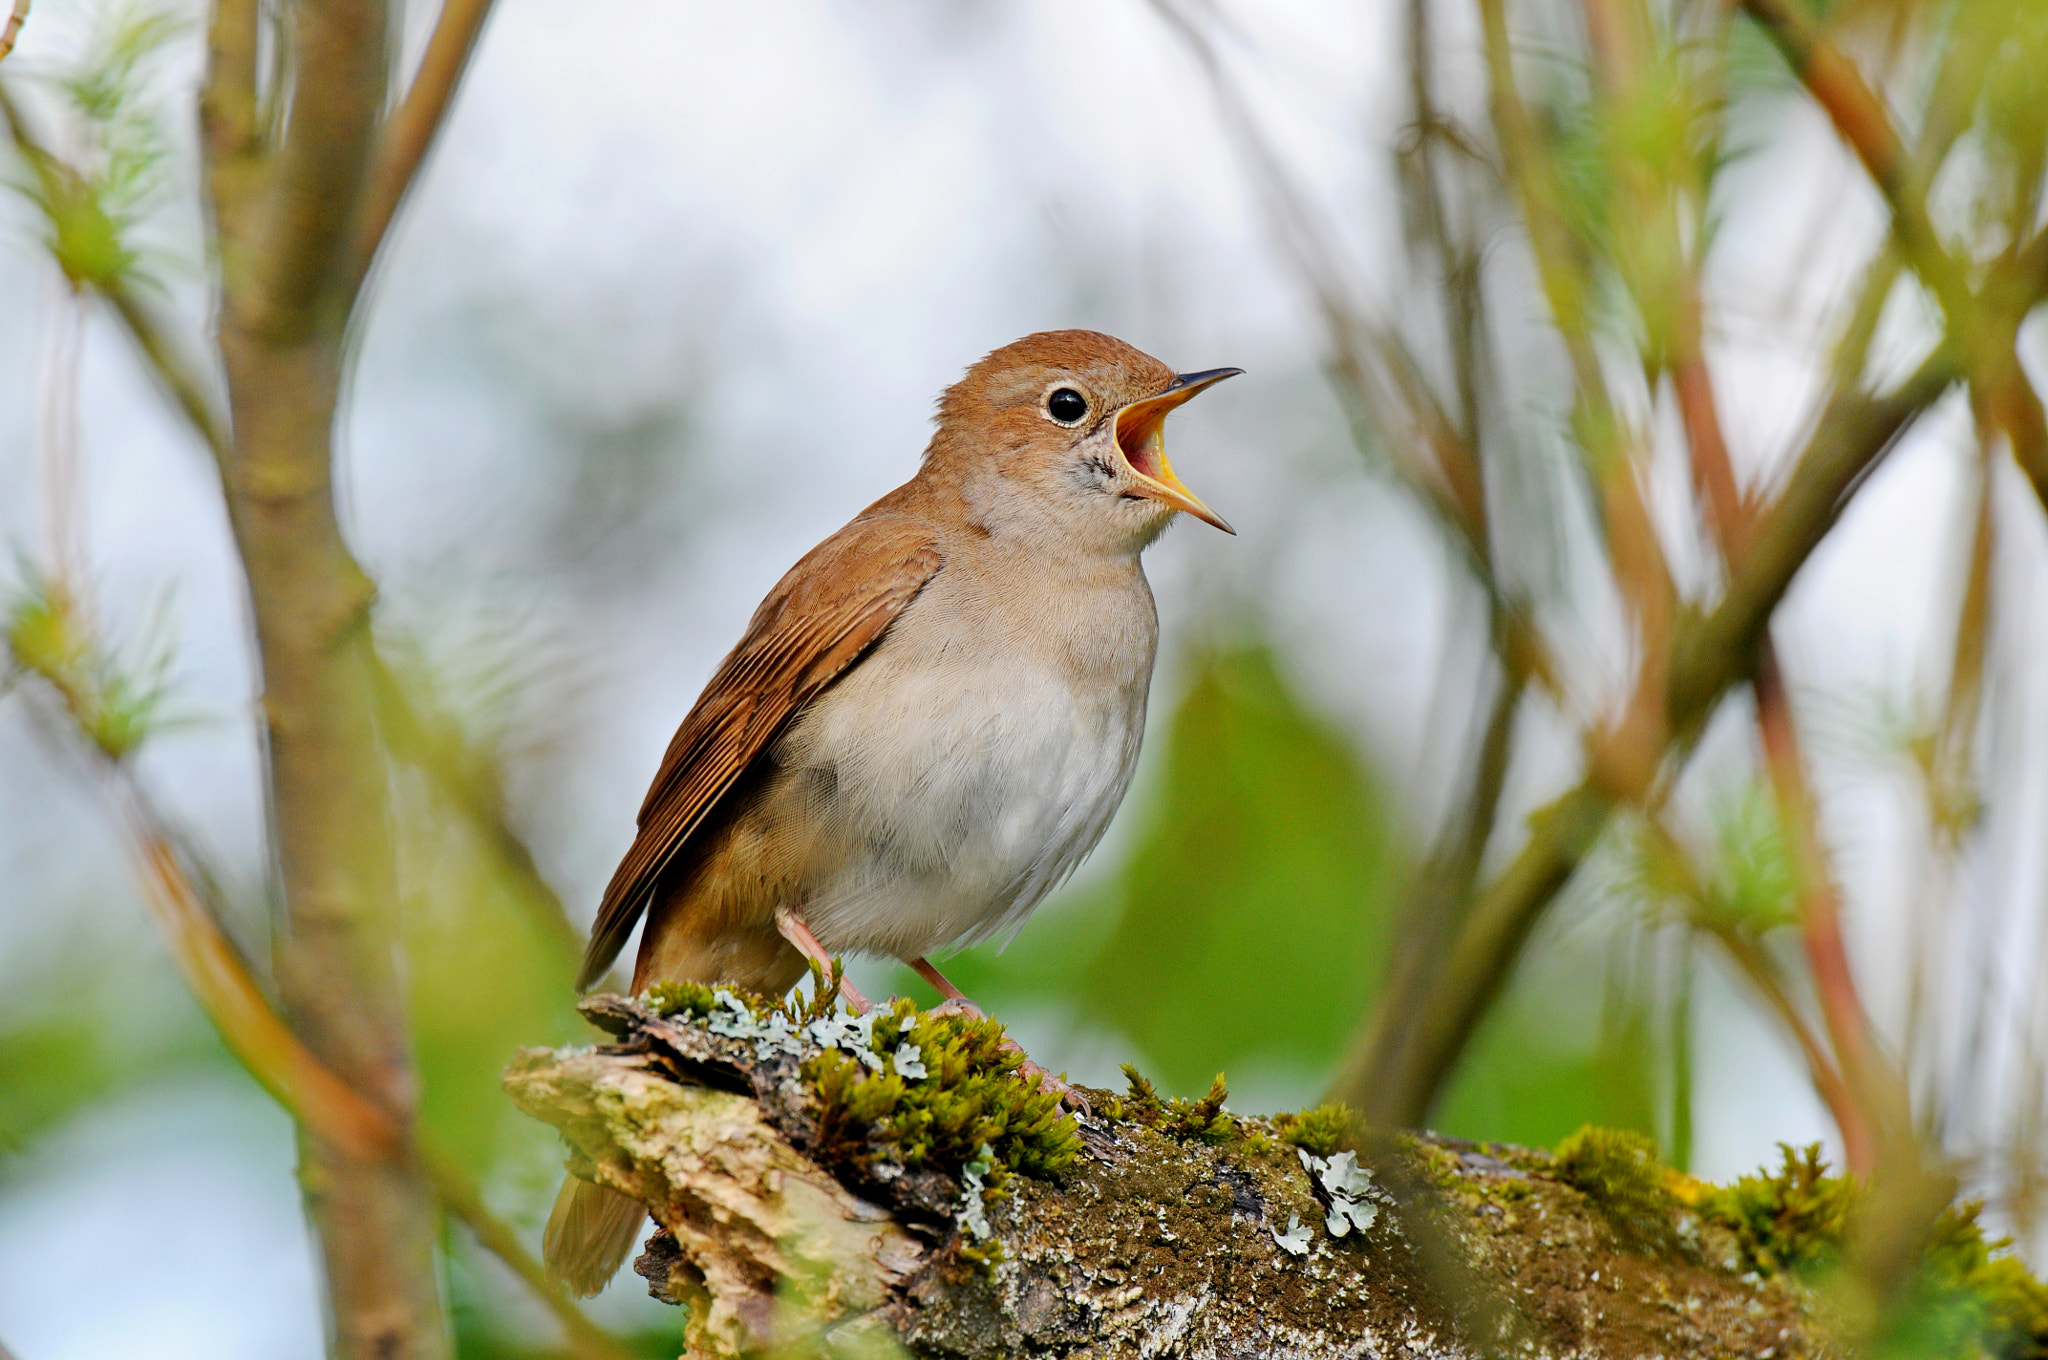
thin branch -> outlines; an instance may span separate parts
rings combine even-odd
[[[631,1353],[593,1324],[507,1225],[488,1209],[468,1172],[416,1127],[409,1132],[390,1114],[339,1077],[304,1045],[273,1007],[243,955],[221,927],[221,911],[199,884],[208,880],[189,871],[164,820],[126,762],[111,758],[90,740],[82,740],[117,812],[136,860],[146,903],[186,982],[230,1050],[257,1082],[298,1122],[355,1159],[394,1162],[411,1156],[428,1175],[442,1204],[469,1227],[482,1247],[500,1258],[556,1317],[582,1360],[627,1360]],[[84,699],[61,674],[38,670],[75,718]]]
[[[1526,667],[1516,666],[1503,676],[1487,716],[1465,822],[1417,871],[1393,939],[1396,952],[1384,990],[1367,1023],[1360,1028],[1326,1097],[1358,1109],[1369,1124],[1386,1126],[1407,1121],[1381,1119],[1375,1094],[1395,1018],[1422,1013],[1439,983],[1436,966],[1445,945],[1464,925],[1498,816],[1505,785],[1517,713],[1530,679]]]
[[[135,850],[148,904],[190,987],[237,1058],[276,1100],[321,1138],[362,1160],[394,1160],[403,1152],[405,1137],[395,1119],[340,1079],[311,1053],[270,1006],[238,951],[220,930],[181,865],[153,808],[124,766],[108,767],[112,794]]]
[[[474,1181],[460,1164],[430,1143],[422,1143],[417,1152],[442,1204],[469,1228],[481,1246],[509,1267],[561,1325],[575,1353],[583,1360],[634,1360],[634,1353],[593,1323],[562,1286],[525,1247],[514,1230],[487,1208]]]
[[[1751,549],[1714,612],[1674,628],[1669,699],[1670,764],[1682,760],[1724,694],[1750,674],[1763,628],[1799,568],[1835,521],[1848,497],[1908,426],[1945,392],[1956,376],[1944,351],[1935,353],[1899,390],[1881,397],[1838,394],[1830,403],[1784,492],[1762,517]],[[1423,1010],[1401,1017],[1377,1010],[1365,1047],[1378,1055],[1360,1099],[1361,1114],[1384,1126],[1422,1124],[1459,1053],[1502,986],[1536,922],[1599,839],[1616,804],[1596,771],[1532,818],[1529,838],[1513,860],[1477,899],[1463,929],[1445,952]]]
[[[1893,1119],[1898,1113],[1884,1094],[1900,1089],[1899,1080],[1877,1054],[1868,1017],[1848,961],[1840,918],[1840,897],[1830,859],[1819,832],[1817,814],[1794,719],[1768,629],[1758,643],[1757,667],[1750,683],[1756,698],[1756,718],[1765,759],[1801,870],[1802,886],[1797,898],[1803,946],[1839,1067],[1808,1064],[1818,1088],[1847,1076],[1848,1102],[1830,1101],[1852,1171],[1868,1175],[1877,1164],[1882,1136],[1910,1136],[1909,1125]],[[1685,280],[1686,304],[1679,312],[1674,381],[1695,479],[1706,498],[1723,560],[1732,570],[1742,562],[1750,534],[1748,509],[1739,498],[1703,346],[1697,269]],[[1802,1049],[1812,1044],[1801,1035]]]
[[[141,351],[152,377],[162,386],[205,443],[224,475],[232,458],[231,438],[212,383],[184,345],[172,338],[169,327],[123,278],[91,280],[92,286],[107,299]],[[57,201],[64,169],[58,159],[36,137],[4,86],[0,86],[0,122],[4,122],[10,139],[32,171],[46,203]]]
[[[1799,0],[1742,0],[1744,10],[1760,25],[1858,158],[1892,209],[1895,232],[1917,270],[1950,312],[1951,323],[1959,323],[1968,305],[1969,292],[1963,268],[1941,242],[1909,177],[1909,163],[1904,145],[1883,102],[1852,62],[1800,7]]]
[[[1765,639],[1752,683],[1765,762],[1799,871],[1797,902],[1803,947],[1830,1042],[1855,1099],[1852,1109],[1836,1113],[1850,1170],[1866,1176],[1876,1168],[1886,1139],[1911,1136],[1909,1121],[1901,1123],[1887,1096],[1897,1083],[1878,1054],[1850,965],[1841,922],[1840,895],[1824,843],[1789,700],[1773,649]]]
[[[452,717],[416,700],[377,652],[369,662],[381,733],[395,755],[423,771],[498,860],[540,936],[573,968],[583,949],[582,933],[573,925],[558,895],[540,872],[527,845],[508,821],[501,784],[492,761],[472,748]]]
[[[0,26],[0,59],[4,59],[13,49],[19,32],[30,10],[30,0],[15,0],[4,26]]]
[[[1863,1135],[1860,1107],[1818,1036],[1778,977],[1774,962],[1756,942],[1734,929],[1718,923],[1699,923],[1702,930],[1715,940],[1792,1037],[1802,1053],[1815,1088],[1832,1115],[1848,1146],[1853,1149],[1852,1139]]]
[[[445,0],[410,88],[383,128],[369,173],[347,285],[351,296],[361,284],[445,117],[446,110],[474,50],[475,44],[491,7],[491,0]]]
[[[101,290],[139,349],[155,381],[161,385],[204,442],[217,465],[225,475],[233,460],[233,441],[215,395],[215,385],[207,380],[155,311],[124,283]]]

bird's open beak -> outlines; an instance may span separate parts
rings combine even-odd
[[[1178,375],[1161,394],[1132,403],[1119,410],[1115,418],[1115,440],[1138,485],[1137,494],[1150,497],[1234,535],[1235,531],[1187,488],[1173,472],[1163,446],[1163,425],[1167,414],[1213,384],[1244,372],[1238,368],[1222,368]]]

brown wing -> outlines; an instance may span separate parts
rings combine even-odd
[[[605,890],[585,957],[578,987],[587,987],[608,968],[643,910],[657,880],[741,774],[762,755],[787,723],[880,639],[890,624],[940,568],[943,559],[925,526],[902,515],[884,514],[858,518],[802,558],[772,590],[675,734],[639,814],[639,834]]]

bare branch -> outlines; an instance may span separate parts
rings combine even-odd
[[[13,49],[20,30],[30,10],[30,0],[15,0],[4,25],[0,25],[0,59],[4,59]]]
[[[202,439],[224,474],[232,458],[231,439],[216,396],[217,389],[183,345],[172,337],[166,324],[124,278],[88,280],[109,302],[140,349],[153,378],[165,389]],[[45,201],[56,201],[62,167],[55,157],[36,137],[4,86],[0,86],[0,122],[4,122],[11,140],[36,177]]]
[[[1763,628],[1799,568],[1835,521],[1850,494],[1905,429],[1945,391],[1956,376],[1944,351],[1936,353],[1899,390],[1884,397],[1838,395],[1831,401],[1786,490],[1760,521],[1753,545],[1718,607],[1702,619],[1680,621],[1672,637],[1667,719],[1671,745],[1668,762],[1682,758],[1727,690],[1751,674]],[[1422,1011],[1399,1016],[1378,1008],[1363,1047],[1372,1054],[1371,1077],[1356,1093],[1361,1112],[1374,1124],[1407,1127],[1423,1123],[1454,1062],[1502,986],[1542,913],[1598,841],[1616,805],[1610,786],[1597,770],[1532,818],[1529,839],[1500,875],[1478,895],[1461,933],[1444,952]]]
[[[350,234],[365,187],[386,83],[385,8],[375,0],[308,0],[293,7],[291,112],[249,236],[244,278],[229,270],[224,296],[231,317],[248,330],[276,341],[290,341],[318,331],[339,335],[346,318]]]
[[[583,950],[583,932],[576,928],[557,894],[538,869],[529,849],[507,818],[501,783],[491,761],[471,748],[453,718],[420,703],[377,653],[370,659],[381,733],[396,755],[425,772],[451,805],[463,816],[506,873],[537,931],[573,969]]]
[[[372,167],[358,226],[348,288],[351,294],[360,286],[445,117],[447,107],[472,54],[478,36],[491,8],[491,0],[444,0],[437,21],[410,88],[382,131]]]
[[[1893,211],[1894,230],[1917,270],[1949,311],[1952,324],[1963,320],[1969,292],[1964,270],[1939,239],[1920,195],[1909,181],[1909,163],[1903,143],[1881,98],[1867,83],[1856,66],[1801,9],[1798,0],[1743,0],[1743,8],[1763,29],[1864,166]]]
[[[207,177],[206,204],[218,235],[223,274],[240,290],[249,205],[263,189],[266,169],[262,155],[256,69],[258,49],[259,0],[215,0],[208,35],[208,69],[200,97],[201,146]]]
[[[431,1144],[422,1143],[416,1153],[434,1183],[440,1203],[470,1228],[479,1244],[509,1267],[560,1324],[579,1360],[634,1360],[634,1353],[593,1323],[562,1286],[526,1248],[512,1228],[488,1209],[476,1184],[459,1163]]]

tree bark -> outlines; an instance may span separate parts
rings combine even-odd
[[[1406,1357],[1715,1355],[1791,1357],[1819,1350],[1796,1288],[1738,1272],[1726,1235],[1672,1199],[1663,1225],[1612,1215],[1569,1184],[1543,1153],[1403,1134],[1359,1157],[1369,1180],[1341,1237],[1330,1165],[1286,1144],[1274,1122],[1242,1118],[1193,1136],[1103,1091],[1078,1121],[1083,1151],[1053,1179],[1014,1178],[985,1212],[993,1237],[977,1244],[961,1225],[968,1192],[958,1172],[890,1166],[824,1150],[812,1043],[777,1050],[618,998],[594,997],[583,1010],[619,1041],[598,1049],[526,1050],[505,1079],[514,1101],[564,1134],[573,1171],[642,1199],[659,1225],[636,1264],[655,1297],[689,1306],[689,1354],[734,1356],[785,1347],[864,1355],[883,1337],[917,1357],[1126,1356]]]
[[[330,1069],[391,1116],[408,1150],[416,1096],[401,968],[387,770],[375,723],[372,584],[350,554],[335,510],[333,445],[356,282],[357,225],[386,91],[386,14],[381,0],[305,0],[278,33],[291,47],[290,105],[281,140],[266,153],[258,142],[254,79],[256,12],[244,0],[221,0],[214,23],[206,113],[212,210],[222,249],[219,345],[230,413],[224,447],[217,448],[230,520],[248,585],[261,673],[269,799],[282,909],[276,947],[279,994],[295,1030]],[[430,1181],[408,1152],[376,1159],[352,1155],[301,1126],[301,1181],[321,1250],[335,1355],[342,1360],[439,1360],[451,1353],[433,1265],[439,1218]]]

